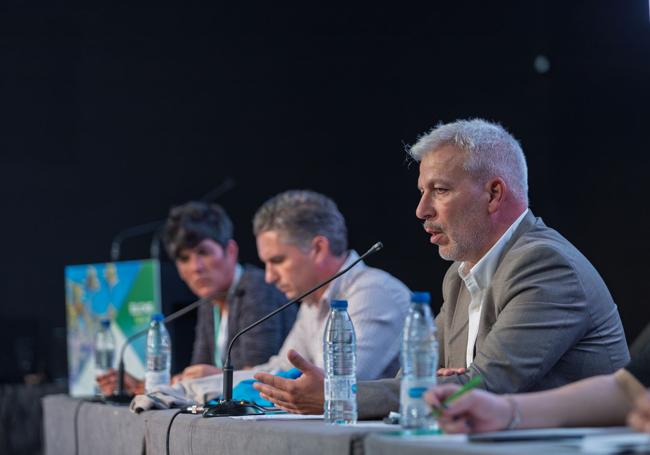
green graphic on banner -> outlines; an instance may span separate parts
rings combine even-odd
[[[95,394],[94,338],[102,319],[111,319],[111,331],[116,343],[116,349],[113,368],[116,366],[121,348],[127,338],[138,331],[146,329],[153,314],[160,311],[160,275],[158,262],[154,260],[143,260],[112,263],[67,266],[65,271],[69,380],[70,395],[75,396],[86,396]],[[141,337],[125,350],[125,363],[129,373],[142,378],[144,369],[146,337]]]

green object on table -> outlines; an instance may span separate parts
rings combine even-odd
[[[444,408],[453,401],[457,399],[464,394],[469,391],[476,387],[482,383],[482,378],[479,374],[470,379],[467,383],[457,390],[452,394],[443,402],[441,407],[432,407],[432,414],[437,417],[441,415]]]

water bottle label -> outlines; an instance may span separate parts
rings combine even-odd
[[[356,391],[357,389],[355,376],[337,376],[333,377],[325,377],[325,400],[356,400]]]
[[[156,387],[160,385],[169,385],[170,379],[170,374],[165,371],[160,372],[152,371],[147,371],[145,374],[145,384],[146,392],[148,393]]]
[[[418,399],[422,398],[427,389],[426,387],[410,387],[407,392],[409,396],[409,398],[413,398]]]
[[[97,371],[104,373],[113,366],[114,351],[109,349],[95,349],[95,367]]]
[[[431,387],[435,386],[436,382],[435,377],[433,378],[403,378],[401,382],[400,393],[400,399],[402,406],[421,406],[424,401],[424,393]]]

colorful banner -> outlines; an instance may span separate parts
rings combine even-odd
[[[87,396],[95,394],[95,381],[94,340],[102,319],[111,319],[111,331],[115,340],[116,348],[112,367],[117,368],[121,348],[127,338],[136,332],[147,328],[153,314],[159,312],[161,307],[159,262],[155,260],[137,260],[120,262],[69,266],[65,267],[65,279],[68,355],[69,391],[71,396]],[[142,336],[131,343],[125,352],[125,364],[128,372],[137,377],[144,377],[146,345],[146,336]]]

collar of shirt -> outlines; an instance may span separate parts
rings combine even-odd
[[[478,333],[483,300],[483,291],[489,287],[497,267],[499,259],[503,250],[517,228],[529,210],[527,208],[512,224],[499,239],[481,259],[467,272],[465,272],[465,263],[461,264],[458,270],[459,275],[463,280],[470,294],[471,300],[468,307],[468,336],[466,350],[466,368],[470,366],[474,358],[475,345]]]
[[[522,213],[511,225],[483,257],[467,272],[465,272],[466,265],[464,261],[458,269],[459,276],[462,278],[471,294],[473,294],[489,287],[496,269],[499,259],[507,243],[530,209],[526,209]]]
[[[332,282],[328,285],[320,300],[318,302],[319,310],[319,317],[323,317],[329,314],[330,306],[330,301],[337,298],[342,284],[345,280],[350,279],[350,276],[354,274],[354,270],[351,269],[347,274],[343,275]],[[358,253],[354,250],[350,250],[345,261],[337,271],[337,273],[349,266],[353,262],[359,258]],[[360,269],[366,265],[362,262],[356,265],[355,269],[359,268]]]

